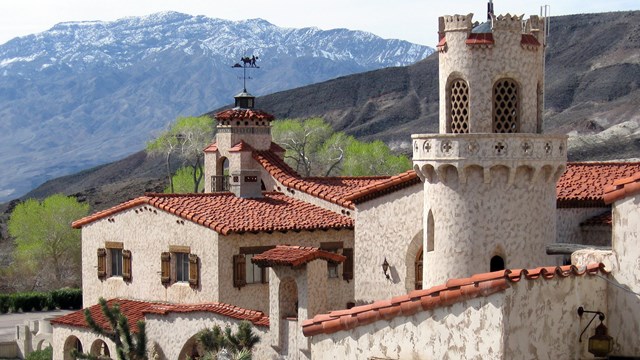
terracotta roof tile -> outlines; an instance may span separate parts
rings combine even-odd
[[[522,34],[521,41],[521,45],[527,47],[536,47],[541,45],[537,38],[534,35],[530,34]]]
[[[608,226],[608,227],[612,226],[612,214],[611,210],[608,210],[598,215],[592,217],[584,221],[579,225],[581,226]]]
[[[444,36],[442,36],[439,41],[437,45],[436,44],[436,49],[440,52],[444,52],[446,49],[447,44],[446,37]]]
[[[341,263],[346,259],[344,256],[312,247],[293,246],[285,245],[280,245],[255,256],[251,260],[251,262],[262,267],[285,266],[299,267],[311,261],[318,259],[324,260],[335,263]]]
[[[604,201],[606,204],[610,204],[618,200],[640,193],[640,172],[636,172],[636,173],[630,176],[615,180],[611,185],[609,185],[604,188]]]
[[[215,116],[216,120],[220,121],[241,120],[247,120],[270,121],[274,120],[274,116],[270,114],[260,110],[250,109],[237,108],[233,108],[218,112]]]
[[[533,269],[506,270],[482,274],[476,274],[469,278],[449,280],[445,285],[436,286],[429,289],[412,291],[405,295],[396,297],[389,300],[376,301],[372,304],[357,306],[347,310],[334,311],[327,314],[321,314],[303,322],[303,333],[306,337],[322,334],[327,334],[350,329],[383,320],[388,321],[398,316],[409,316],[421,311],[426,311],[439,307],[448,306],[466,300],[481,296],[486,296],[505,290],[510,287],[510,283],[525,279],[531,281],[539,278],[543,279],[562,278],[587,274],[607,273],[603,264],[591,264],[582,269],[570,265],[559,267],[544,267]]]
[[[217,147],[217,142],[213,142],[213,143],[207,146],[203,151],[204,152],[216,152],[218,148]]]
[[[253,151],[253,148],[248,144],[241,140],[240,142],[236,144],[227,151],[232,152],[236,152],[249,151]]]
[[[468,45],[493,45],[494,43],[493,34],[491,33],[470,33],[468,36],[467,40],[464,42]]]
[[[233,233],[337,229],[353,229],[353,219],[308,203],[297,200],[280,193],[263,193],[263,198],[240,198],[230,193],[190,194],[149,194],[117,206],[80,219],[71,224],[75,228],[80,228],[85,225],[138,205],[149,205],[210,228],[219,233],[225,235]]]
[[[253,153],[254,159],[260,163],[270,175],[283,185],[347,208],[354,209],[357,204],[421,182],[414,170],[393,176],[345,177],[313,177],[303,178],[277,155],[271,151],[257,151]]]
[[[247,320],[258,326],[269,326],[269,321],[268,316],[259,311],[244,309],[232,305],[221,303],[185,304],[171,304],[148,302],[123,299],[111,299],[106,302],[110,308],[119,303],[120,310],[127,319],[133,332],[138,332],[137,323],[140,320],[144,320],[146,314],[152,314],[165,315],[172,313],[207,312],[222,315],[240,320]],[[51,321],[51,323],[84,328],[89,328],[85,320],[84,309],[60,317]],[[106,329],[111,329],[108,321],[102,312],[100,304],[96,304],[88,308],[93,318],[97,324]]]
[[[567,169],[557,184],[557,205],[559,208],[572,207],[605,207],[604,190],[605,186],[612,183],[618,179],[632,176],[640,171],[640,162],[612,162],[610,163],[567,163]]]

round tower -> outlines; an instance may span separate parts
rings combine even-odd
[[[566,162],[566,135],[542,135],[544,35],[544,22],[536,15],[524,22],[520,17],[508,15],[497,17],[490,13],[491,20],[473,27],[472,14],[440,17],[439,25],[440,134],[412,135],[414,168],[424,182],[424,288],[439,284],[450,278],[466,277],[476,273],[505,269],[547,265],[551,260],[545,255],[545,245],[555,241],[556,181],[564,171]]]

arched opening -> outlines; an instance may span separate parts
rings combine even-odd
[[[516,133],[520,131],[519,116],[519,89],[518,85],[513,79],[504,78],[495,82],[493,89],[493,133]]]
[[[429,210],[427,218],[426,235],[426,252],[430,252],[434,251],[435,247],[435,228],[434,230],[435,224],[433,214],[431,210]]]
[[[102,356],[111,357],[109,349],[107,345],[103,340],[99,339],[98,339],[93,342],[93,343],[90,350],[90,354],[96,356]]]
[[[81,342],[77,337],[72,335],[68,337],[64,344],[64,360],[76,360],[74,359],[76,358],[71,355],[72,350],[76,350],[79,352],[83,352],[83,347]]]
[[[293,278],[285,278],[280,282],[279,289],[279,302],[280,314],[282,318],[297,318],[298,314],[298,297],[297,284]]]
[[[178,359],[179,360],[198,359],[204,356],[204,351],[198,343],[197,338],[199,334],[195,334],[185,342],[179,354]]]
[[[415,290],[420,290],[424,287],[422,287],[423,275],[423,255],[424,253],[423,248],[422,246],[419,250],[415,260],[414,266],[415,270],[415,281],[414,286]]]
[[[490,272],[498,271],[506,269],[505,268],[505,264],[504,260],[501,256],[497,255],[496,255],[491,258],[490,263]]]
[[[469,133],[469,88],[467,82],[460,78],[458,78],[451,80],[447,89],[447,133]]]
[[[221,157],[218,161],[216,165],[216,175],[212,176],[211,183],[212,188],[211,190],[212,192],[227,191],[229,190],[229,160],[225,157]]]
[[[406,267],[405,272],[406,273],[405,280],[405,287],[407,292],[418,289],[417,284],[422,285],[422,270],[417,265],[417,261],[420,261],[420,267],[422,263],[424,244],[423,240],[424,236],[424,230],[420,229],[413,237],[411,241],[408,245],[404,263]]]

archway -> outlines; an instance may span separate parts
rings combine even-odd
[[[76,358],[71,355],[72,350],[74,349],[78,351],[79,352],[83,352],[83,347],[81,342],[76,336],[71,335],[67,339],[64,344],[64,360],[73,360]]]
[[[228,191],[229,187],[228,184],[229,184],[228,180],[229,174],[229,160],[225,157],[221,157],[217,162],[215,176],[212,176],[212,180],[211,184],[213,192]]]
[[[193,336],[186,341],[181,350],[178,357],[178,360],[198,359],[204,355],[204,351],[199,345],[197,341],[198,334],[194,334]]]
[[[107,345],[103,340],[99,339],[97,339],[92,343],[90,351],[90,354],[96,356],[103,356],[110,357],[110,351]]]
[[[414,262],[415,274],[415,279],[414,286],[415,290],[420,290],[424,287],[422,286],[423,276],[423,256],[424,254],[423,247],[421,247],[416,257],[415,264]]]
[[[298,294],[296,281],[291,277],[281,280],[279,287],[279,296],[280,314],[282,318],[297,318],[298,314]]]
[[[416,266],[419,258],[420,262],[420,266],[422,266],[423,252],[423,231],[422,229],[416,233],[408,245],[405,260],[405,269],[406,273],[405,280],[405,287],[407,292],[417,289],[418,282],[422,285],[422,270]]]

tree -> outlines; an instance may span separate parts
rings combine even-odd
[[[169,186],[163,191],[166,193],[190,193],[194,192],[194,178],[202,177],[202,174],[197,174],[197,176],[193,176],[194,168],[189,166],[178,169],[172,177],[172,183],[174,187],[173,192]],[[195,190],[195,192],[204,192],[204,182],[199,182],[198,186]],[[201,172],[202,170],[196,167],[195,171]]]
[[[70,285],[78,285],[80,274],[81,247],[80,242],[81,235],[80,230],[71,228],[71,222],[87,215],[89,210],[89,205],[80,203],[73,197],[67,197],[61,194],[55,194],[41,201],[30,199],[16,206],[12,213],[8,223],[9,234],[15,238],[16,247],[14,253],[14,259],[13,268],[21,271],[16,275],[24,277],[27,273],[32,279],[32,289],[52,275],[53,279],[50,288],[59,288]]]
[[[393,175],[411,169],[412,163],[407,157],[400,155],[397,156],[392,154],[388,146],[381,141],[376,141],[367,143],[356,141],[350,143],[346,151],[347,153],[343,166],[343,173],[352,176],[387,175]]]
[[[146,345],[147,342],[145,322],[141,320],[137,321],[138,332],[134,334],[131,332],[127,318],[120,312],[119,304],[115,303],[110,309],[105,298],[100,298],[99,303],[102,311],[109,324],[109,329],[102,327],[96,323],[88,309],[84,310],[85,319],[92,331],[113,341],[115,345],[118,360],[147,360]],[[101,359],[94,355],[76,352],[75,348],[72,352],[72,356],[83,359]]]
[[[175,188],[172,177],[171,164],[171,157],[175,154],[179,155],[183,160],[183,166],[190,166],[193,170],[192,174],[193,180],[193,190],[190,192],[197,192],[203,177],[203,149],[210,143],[214,136],[215,132],[214,120],[205,115],[200,117],[181,117],[167,130],[154,140],[148,143],[146,149],[151,155],[164,155],[170,192],[175,192]]]
[[[310,118],[302,121],[293,119],[282,120],[272,123],[272,133],[275,141],[286,149],[285,158],[300,175],[304,176],[319,175],[317,171],[323,167],[320,163],[322,160],[318,155],[324,144],[332,135],[334,132],[330,126],[322,118]]]
[[[232,333],[231,328],[227,326],[224,331],[217,325],[210,329],[202,329],[196,336],[197,342],[204,353],[201,359],[215,359],[228,358],[241,360],[242,359],[251,359],[252,351],[253,347],[260,341],[260,337],[254,333],[250,322],[246,321],[242,321],[238,326],[236,333]]]

